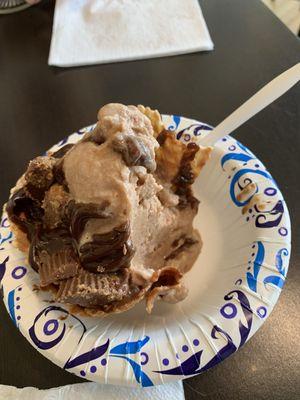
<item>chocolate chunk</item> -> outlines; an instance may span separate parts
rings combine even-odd
[[[13,194],[8,201],[6,206],[6,210],[11,221],[17,225],[23,232],[27,233],[28,237],[30,237],[34,227],[34,225],[41,223],[43,216],[43,209],[41,208],[39,203],[27,195],[24,188],[22,188]]]
[[[102,234],[94,234],[91,242],[86,243],[79,248],[81,262],[84,268],[94,273],[113,272],[127,267],[134,254],[134,250],[131,242],[129,238],[129,227],[127,223],[114,229],[110,232]]]
[[[67,144],[55,152],[51,154],[51,156],[57,159],[59,159],[63,157],[74,145],[73,143],[69,143],[71,144]]]
[[[31,259],[33,262],[33,268],[37,267],[40,275],[40,285],[45,286],[76,275],[80,265],[78,256],[74,246],[74,243],[67,229],[59,228],[47,231],[36,230],[34,239],[32,240]]]
[[[53,171],[53,167],[54,161],[49,157],[37,157],[29,163],[29,165],[25,174],[25,178],[26,184],[25,189],[29,196],[36,200],[41,201],[44,197],[46,190],[50,187],[53,182],[54,178]]]
[[[143,166],[150,172],[155,171],[156,167],[156,163],[154,158],[151,154],[150,148],[146,146],[142,139],[132,135],[116,135],[112,143],[114,150],[122,154],[123,159],[125,163],[129,166]]]
[[[57,294],[57,301],[65,303],[77,304],[84,307],[106,306],[114,302],[118,302],[131,295],[137,289],[130,286],[129,278],[127,273],[121,274],[95,274],[82,270],[77,276],[62,282],[60,284],[59,290]]]
[[[63,186],[55,183],[50,188],[46,193],[43,202],[42,206],[44,210],[44,217],[43,222],[46,229],[52,229],[57,227],[63,224],[63,220],[65,213],[65,209],[67,205],[70,200],[70,195]]]
[[[84,230],[86,223],[91,219],[105,219],[111,217],[111,215],[107,209],[109,204],[106,200],[102,204],[84,203],[77,203],[73,200],[69,202],[69,203],[66,209],[66,218],[69,222],[72,235],[77,241],[81,238],[80,237]]]

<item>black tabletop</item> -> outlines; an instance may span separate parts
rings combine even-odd
[[[39,5],[17,14],[0,16],[0,166],[1,180],[0,203],[4,203],[9,191],[29,160],[69,133],[94,122],[98,108],[108,102],[121,102],[127,104],[143,104],[158,108],[161,112],[179,114],[200,119],[213,125],[219,122],[239,105],[275,76],[300,60],[300,41],[258,0],[202,0],[201,5],[216,49],[212,52],[132,62],[68,69],[50,68],[47,63],[50,42],[54,3],[46,0]],[[300,399],[300,324],[299,311],[300,273],[300,213],[299,208],[300,134],[300,84],[238,130],[235,135],[262,160],[276,179],[283,192],[290,210],[293,228],[293,251],[286,285],[274,312],[255,336],[238,352],[211,370],[201,375],[184,381],[186,400],[203,398],[216,400],[241,399]],[[47,388],[82,381],[57,367],[34,350],[16,329],[1,303],[0,314],[0,383],[19,387],[28,386]]]

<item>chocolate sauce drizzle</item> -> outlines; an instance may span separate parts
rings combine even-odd
[[[178,207],[181,209],[185,208],[189,206],[193,209],[198,209],[199,202],[200,201],[193,196],[191,186],[194,182],[196,177],[191,164],[195,157],[195,156],[199,149],[199,147],[196,143],[190,142],[186,147],[186,149],[183,154],[178,172],[176,176],[172,182],[175,188],[175,192],[179,197],[179,202]]]
[[[22,231],[26,233],[29,239],[33,232],[35,225],[41,223],[44,213],[43,209],[41,207],[39,202],[33,199],[27,195],[25,189],[21,188],[11,196],[7,203],[6,210],[11,221],[17,225]]]
[[[92,203],[77,203],[72,199],[68,204],[66,208],[66,218],[69,223],[72,236],[78,241],[80,238],[85,228],[86,223],[91,219],[106,219],[112,216],[108,210],[109,202],[105,201],[100,205]]]
[[[93,234],[92,241],[84,244],[79,249],[82,266],[91,272],[114,272],[121,269],[129,267],[129,263],[134,254],[134,251],[132,243],[129,238],[129,224],[124,224],[119,227],[114,229],[110,232],[102,234]]]

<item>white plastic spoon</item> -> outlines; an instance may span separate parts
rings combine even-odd
[[[213,146],[217,141],[225,136],[230,134],[249,119],[266,107],[286,92],[300,80],[300,62],[278,76],[266,85],[230,115],[224,120],[208,134],[203,139],[199,138],[199,143],[204,146]]]

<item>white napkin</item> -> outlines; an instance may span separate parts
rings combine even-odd
[[[41,390],[31,387],[20,389],[10,386],[0,385],[0,399],[11,400],[97,400],[164,400],[168,399],[177,400],[184,400],[184,394],[182,382],[180,381],[148,388],[131,388],[108,385],[103,385],[95,383],[86,383],[70,385],[46,390]]]
[[[54,20],[49,60],[49,64],[64,67],[148,58],[194,52],[204,50],[212,50],[213,46],[198,0],[61,0],[56,0]]]

